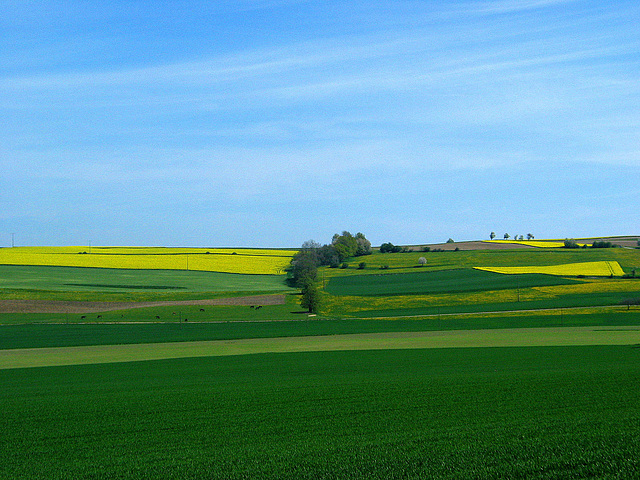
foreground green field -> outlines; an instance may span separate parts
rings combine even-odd
[[[457,478],[637,478],[640,474],[639,411],[640,349],[627,346],[588,346],[576,347],[483,348],[317,352],[200,358],[94,365],[0,370],[0,409],[0,477],[32,479],[102,478],[173,479],[227,478]]]

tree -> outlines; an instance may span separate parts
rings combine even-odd
[[[290,283],[299,288],[301,287],[309,281],[315,281],[317,278],[317,270],[319,263],[318,248],[315,247],[315,242],[310,241],[303,244],[303,248],[296,253],[292,258],[288,271],[290,275]]]
[[[492,231],[490,234],[490,239],[493,240],[496,236],[495,232]]]
[[[507,233],[504,234],[504,239],[506,240],[510,238],[510,235]]]
[[[527,235],[527,240],[532,240],[536,237],[530,233],[527,234]]]
[[[387,242],[380,245],[380,253],[398,253],[402,251],[402,247],[398,246],[395,245],[390,242]]]
[[[427,264],[427,259],[424,257],[420,257],[418,260],[418,264],[421,266],[423,266]]]
[[[578,243],[573,239],[565,239],[564,244],[564,248],[574,249],[579,247]]]
[[[449,238],[446,243],[455,243],[455,241],[451,238]]]
[[[307,281],[302,285],[301,292],[302,295],[300,304],[302,308],[307,309],[309,313],[318,313],[320,305],[321,294],[315,281]]]
[[[358,243],[351,233],[347,231],[343,231],[342,235],[335,234],[333,237],[332,242],[333,247],[338,256],[341,263],[345,260],[350,257],[356,256],[358,249]]]
[[[367,240],[364,234],[359,231],[354,237],[356,241],[357,245],[356,254],[354,255],[359,256],[368,255],[372,253],[371,242]]]

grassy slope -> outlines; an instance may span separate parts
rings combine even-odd
[[[436,293],[451,293],[506,289],[524,288],[536,286],[574,284],[581,283],[576,280],[546,275],[527,274],[523,275],[507,275],[465,268],[452,270],[427,271],[381,275],[368,275],[337,277],[331,279],[325,289],[328,293],[336,295],[354,295],[375,296]]]
[[[640,279],[585,279],[567,278],[567,285],[552,286],[553,282],[563,283],[562,277],[547,277],[548,286],[535,286],[535,277],[506,276],[482,278],[470,268],[480,266],[516,266],[549,265],[598,261],[618,261],[627,273],[640,264],[640,250],[621,248],[605,249],[544,249],[488,250],[449,252],[420,252],[389,254],[376,253],[362,258],[367,264],[366,269],[322,269],[322,279],[328,293],[323,308],[323,313],[330,316],[354,317],[385,317],[485,311],[499,311],[574,307],[584,305],[614,305],[627,298],[640,297]],[[422,273],[417,273],[415,268],[421,255],[429,262]],[[380,265],[389,265],[389,270],[380,270]]]
[[[365,350],[467,348],[486,347],[512,347],[610,345],[640,345],[640,328],[625,326],[621,328],[609,327],[583,327],[495,329],[491,330],[462,330],[443,332],[403,332],[302,337],[269,338],[228,340],[203,342],[176,342],[145,344],[109,345],[39,349],[17,349],[0,351],[0,369],[5,369],[113,363],[197,357],[231,356],[270,353],[316,352]]]
[[[14,266],[0,265],[0,299],[82,300],[87,301],[138,301],[195,299],[234,294],[262,293],[292,291],[285,285],[283,276],[269,275],[249,275],[208,272],[164,270],[140,270],[31,266]]]
[[[0,326],[0,349],[59,347],[75,346],[223,340],[250,338],[264,338],[394,332],[416,332],[485,329],[511,329],[515,328],[609,326],[640,325],[640,311],[635,306],[632,310],[618,309],[606,309],[594,312],[556,312],[541,314],[514,314],[451,316],[397,320],[313,320],[237,322],[201,323],[84,324],[37,324],[33,323]],[[266,306],[262,310],[268,311],[272,307]]]
[[[3,393],[0,397],[0,478],[111,478],[389,478],[637,478],[640,474],[639,409],[640,350],[627,347],[550,347],[336,352],[274,354],[0,371]]]

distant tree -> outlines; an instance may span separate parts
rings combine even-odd
[[[449,238],[446,243],[455,243],[455,241],[451,238]]]
[[[402,247],[398,246],[395,245],[390,242],[387,242],[380,245],[380,253],[398,253],[402,251]]]
[[[307,281],[302,285],[301,290],[302,297],[300,303],[301,307],[307,309],[309,313],[314,313],[315,315],[319,311],[321,295],[316,282],[314,281]]]
[[[418,259],[418,263],[421,267],[427,264],[427,259],[425,257],[421,257]]]
[[[576,239],[565,239],[564,244],[564,248],[574,249],[576,248],[580,248],[580,247],[576,241],[574,240]]]
[[[358,265],[358,269],[365,269],[366,267],[366,263],[364,262],[360,262]]]
[[[496,236],[495,232],[492,231],[490,234],[490,239],[493,240]]]
[[[628,311],[630,308],[630,306],[635,305],[640,305],[640,298],[629,298],[621,301],[620,304],[625,305],[628,307]]]
[[[506,240],[510,238],[510,235],[507,233],[504,234],[504,239]]]
[[[348,258],[356,255],[358,247],[358,243],[351,233],[347,231],[343,231],[342,235],[335,234],[332,240],[332,244],[339,258],[340,262],[342,262]]]
[[[527,240],[532,240],[536,237],[530,233],[527,234],[527,235]]]
[[[427,246],[423,246],[422,249],[423,252],[429,252],[431,249],[431,247]]]
[[[356,241],[357,246],[355,255],[358,256],[368,255],[372,253],[371,242],[367,240],[364,234],[359,231],[354,237]]]
[[[294,255],[287,270],[288,270],[290,277],[289,281],[294,286],[300,288],[309,281],[314,282],[317,278],[317,271],[319,263],[319,258],[317,254],[317,249],[311,248],[303,248]]]
[[[613,246],[615,245],[608,241],[600,240],[596,240],[592,243],[591,248],[610,248],[615,247]]]

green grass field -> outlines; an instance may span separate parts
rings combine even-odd
[[[547,275],[536,274],[506,275],[471,269],[444,270],[404,273],[371,275],[354,275],[331,278],[325,289],[328,293],[335,295],[352,295],[375,296],[441,293],[454,293],[506,289],[526,288],[536,286],[541,286],[577,284],[578,280]]]
[[[537,478],[636,478],[640,473],[638,425],[640,421],[638,382],[640,378],[640,349],[623,346],[487,348],[290,353],[8,370],[1,370],[0,477],[9,479],[126,478],[198,479],[203,478]]]
[[[181,299],[203,297],[202,293],[259,292],[271,292],[292,291],[284,284],[284,277],[280,275],[252,275],[209,272],[170,270],[139,270],[42,266],[26,266],[0,265],[0,299],[19,298],[42,299],[57,299],[105,301],[127,300],[142,301],[161,299]]]

